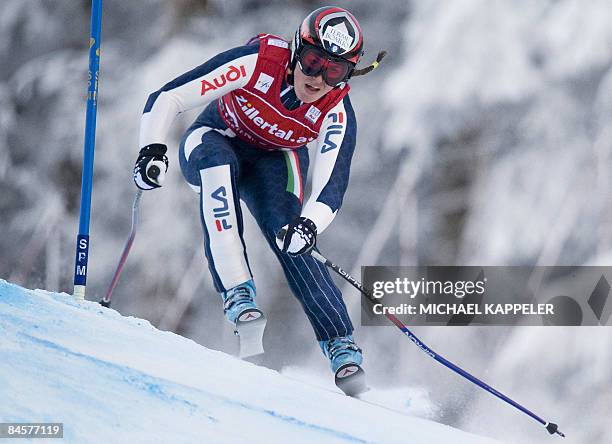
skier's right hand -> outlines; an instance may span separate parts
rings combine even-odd
[[[134,168],[133,176],[136,186],[142,190],[149,190],[161,187],[168,167],[168,159],[165,154],[167,150],[167,146],[163,144],[150,144],[141,149]]]

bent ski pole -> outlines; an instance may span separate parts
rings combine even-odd
[[[562,437],[566,437],[558,428],[557,424],[546,421],[508,397],[446,359],[432,350],[410,331],[397,317],[392,314],[385,312],[385,316],[395,325],[416,345],[425,353],[437,361],[490,393],[506,402],[529,416],[544,426],[551,435],[556,433]],[[346,272],[340,267],[330,261],[317,251],[313,249],[310,253],[313,257],[333,270],[357,289],[372,303],[378,303],[368,291],[363,288],[362,284]]]
[[[110,306],[112,294],[113,291],[118,282],[135,237],[139,218],[139,206],[143,191],[139,189],[136,194],[133,204],[132,211],[132,224],[130,233],[125,245],[120,259],[110,284],[104,297],[100,300],[100,304],[106,307]]]

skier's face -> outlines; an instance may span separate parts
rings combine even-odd
[[[294,86],[296,95],[298,99],[305,103],[311,103],[316,101],[334,88],[326,84],[321,74],[315,77],[310,77],[305,75],[297,65],[296,67],[294,77]]]

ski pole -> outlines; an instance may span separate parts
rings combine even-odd
[[[125,245],[120,259],[110,284],[104,297],[99,302],[102,306],[109,307],[111,302],[112,293],[118,282],[120,276],[125,264],[135,237],[139,218],[139,206],[142,195],[142,191],[140,188],[136,194],[133,204],[132,211],[132,224],[130,233]]]
[[[558,429],[558,425],[551,422],[546,421],[532,412],[461,368],[454,364],[435,352],[426,345],[416,336],[394,315],[385,312],[385,316],[395,325],[416,345],[424,352],[432,358],[490,393],[506,402],[529,416],[544,426],[551,435],[556,433],[562,437],[566,436]],[[326,258],[319,252],[313,249],[310,253],[313,257],[333,270],[357,289],[372,303],[379,303],[362,285],[362,284],[337,265],[333,263]]]
[[[139,219],[139,206],[143,190],[138,188],[132,207],[132,222],[130,234],[125,245],[120,259],[106,294],[99,302],[102,306],[109,307],[111,302],[112,292],[117,284],[125,264],[136,234],[137,227]],[[147,176],[156,181],[162,172],[157,165],[151,165],[147,171]]]

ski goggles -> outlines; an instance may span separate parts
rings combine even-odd
[[[351,74],[354,68],[353,64],[343,59],[334,57],[322,50],[314,46],[304,45],[297,55],[297,60],[302,71],[307,77],[316,77],[321,74],[327,85],[334,87],[343,82],[347,81]]]

